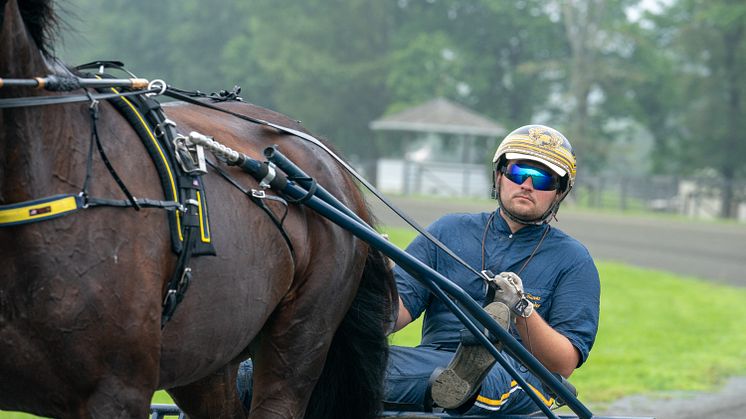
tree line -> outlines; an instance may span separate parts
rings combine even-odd
[[[122,59],[134,73],[147,78],[162,78],[174,86],[208,92],[240,85],[244,99],[300,119],[310,130],[330,139],[347,156],[363,162],[391,153],[390,144],[376,141],[368,126],[372,119],[443,96],[484,114],[509,129],[535,121],[555,126],[569,137],[579,157],[580,177],[603,173],[691,175],[704,172],[723,179],[723,217],[735,216],[735,204],[743,198],[734,184],[746,178],[746,117],[746,4],[740,0],[294,0],[211,1],[183,0],[176,2],[70,0],[61,4],[66,25],[56,53],[70,65],[97,59]]]

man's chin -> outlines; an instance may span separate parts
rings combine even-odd
[[[533,204],[525,205],[516,205],[514,201],[512,205],[508,206],[507,209],[515,216],[522,219],[527,220],[532,220],[537,217],[541,215],[536,213],[536,208]]]
[[[536,218],[541,214],[536,214],[536,212],[532,210],[527,210],[523,208],[516,208],[514,205],[512,208],[508,208],[513,215],[517,217],[522,219],[531,220]]]
[[[536,206],[532,201],[520,198],[513,199],[509,208],[514,214],[519,214],[529,216],[536,212]]]

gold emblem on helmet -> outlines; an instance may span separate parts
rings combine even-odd
[[[530,128],[528,136],[537,146],[545,148],[555,148],[559,147],[563,143],[562,139],[553,132],[549,130],[542,128]]]

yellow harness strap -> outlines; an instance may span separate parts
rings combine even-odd
[[[17,225],[46,220],[69,214],[83,208],[82,198],[76,195],[67,194],[63,195],[59,195],[18,203],[0,206],[0,226],[8,226]]]

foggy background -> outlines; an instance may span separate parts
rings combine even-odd
[[[698,218],[728,218],[746,221],[746,117],[746,3],[734,0],[569,0],[565,1],[429,0],[275,0],[227,1],[72,0],[59,2],[66,23],[56,54],[70,65],[100,59],[118,59],[141,78],[162,78],[175,87],[211,92],[241,85],[243,99],[289,115],[323,138],[328,138],[372,183],[388,182],[379,168],[396,167],[388,176],[401,180],[386,192],[488,196],[485,188],[465,193],[456,178],[488,176],[489,163],[501,135],[473,138],[453,133],[373,130],[370,123],[441,98],[483,117],[508,131],[529,123],[543,123],[561,130],[570,140],[578,157],[578,183],[569,205],[672,212]],[[427,188],[422,179],[435,179],[442,185],[455,182],[453,187]],[[464,164],[476,165],[474,176],[465,174]],[[399,166],[381,166],[392,161]]]

